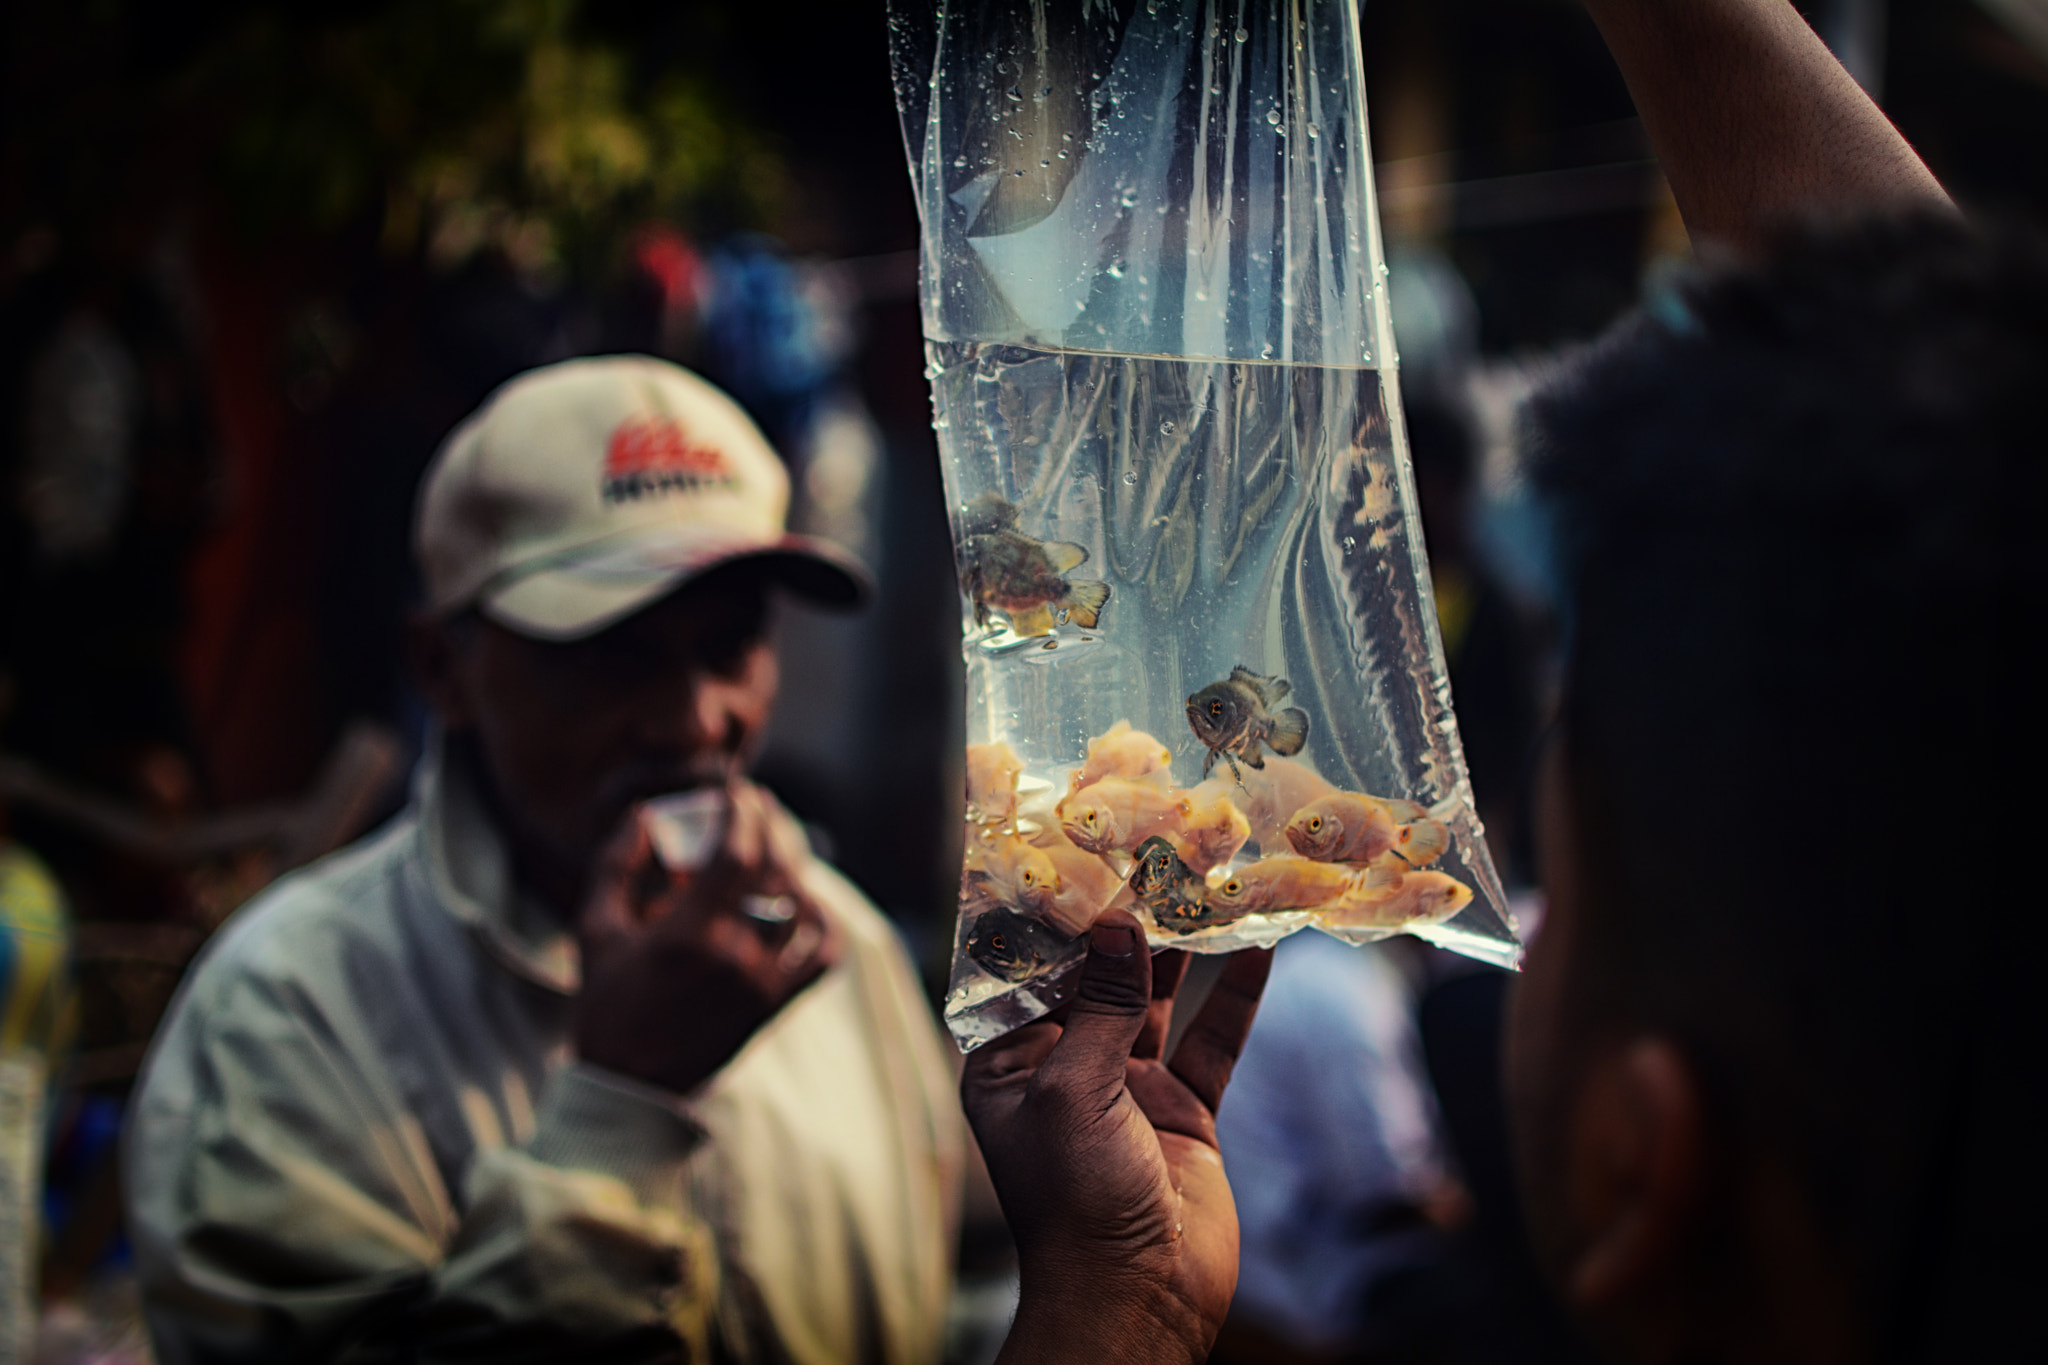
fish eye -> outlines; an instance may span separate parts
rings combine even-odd
[[[1322,825],[1322,820],[1320,816],[1311,816],[1307,822],[1307,827],[1311,833],[1318,832]]]
[[[1219,700],[1212,700],[1209,706],[1210,714],[1215,717],[1220,717],[1224,711],[1223,703]]]
[[[1003,935],[999,933],[993,933],[990,937],[990,942],[993,948],[998,951],[1006,951],[1006,944]]]
[[[1242,883],[1236,879],[1231,879],[1225,883],[1221,889],[1226,895],[1234,896],[1240,893],[1242,889]]]

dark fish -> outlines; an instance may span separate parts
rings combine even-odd
[[[1193,733],[1208,749],[1202,772],[1206,778],[1219,754],[1235,768],[1239,759],[1254,769],[1263,768],[1262,746],[1284,757],[1299,754],[1307,739],[1308,717],[1300,708],[1271,709],[1292,691],[1286,679],[1262,676],[1238,665],[1228,679],[1208,685],[1187,699],[1186,711]]]
[[[1048,635],[1062,617],[1084,628],[1095,628],[1111,591],[1105,582],[1066,577],[1089,558],[1086,548],[1075,543],[1038,540],[1016,529],[1016,508],[991,493],[962,506],[960,517],[966,588],[974,607],[976,624],[986,626],[990,611],[1001,612],[1019,636]]]
[[[1230,923],[1241,917],[1243,912],[1227,910],[1211,903],[1206,880],[1187,866],[1167,839],[1155,835],[1141,843],[1135,851],[1135,861],[1127,881],[1132,891],[1162,929],[1178,933]]]
[[[962,505],[960,512],[960,531],[964,541],[980,536],[1017,529],[1018,512],[1014,504],[989,491]]]
[[[974,919],[964,944],[968,956],[982,969],[1004,981],[1015,983],[1025,981],[1054,969],[1068,957],[1073,940],[1065,938],[1041,922],[1007,907],[991,910]]]

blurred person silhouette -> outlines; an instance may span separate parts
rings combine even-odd
[[[943,1044],[891,925],[808,848],[797,825],[742,773],[775,702],[778,664],[765,639],[776,590],[844,607],[863,595],[860,573],[839,551],[786,532],[787,477],[773,450],[732,400],[684,369],[640,356],[565,361],[512,379],[449,437],[423,481],[415,530],[428,602],[412,628],[419,673],[440,724],[407,811],[381,833],[279,884],[229,922],[185,982],[146,1065],[125,1150],[130,1219],[151,1328],[161,1360],[668,1359],[912,1361],[936,1358],[946,1305],[964,1137]],[[682,790],[716,793],[710,860],[685,872],[662,862],[642,802]]]
[[[1540,845],[1551,903],[1510,1012],[1510,1111],[1531,1232],[1553,1287],[1606,1354],[1625,1361],[1920,1361],[2028,1355],[2048,1188],[2036,1154],[2048,1132],[2032,962],[2012,933],[2028,884],[1957,855],[1994,831],[2033,829],[2042,818],[2043,658],[2023,625],[2048,615],[2048,468],[2037,413],[2048,384],[2048,245],[2034,232],[1971,225],[1790,5],[1769,0],[1589,0],[1635,96],[1691,232],[1748,254],[1656,299],[1540,400],[1540,485],[1551,502],[1568,593],[1566,693],[1540,782]],[[1149,1040],[1157,984],[1114,921],[1098,928],[1073,1018],[1020,1031],[970,1058],[964,1095],[1021,1245],[1023,1296],[1006,1359],[1149,1361],[1201,1360],[1231,1297],[1234,1217],[1227,1187],[1140,1181],[1147,1170],[1208,1171],[1201,1137],[1228,1080],[1213,1023],[1196,1060],[1166,1063],[1200,1104],[1162,1092]],[[1947,804],[1965,812],[1966,843],[1914,839]],[[1037,1180],[1079,1138],[1090,1162]],[[1792,220],[1818,211],[1866,217],[1797,230]]]
[[[1434,1265],[1444,1250],[1435,1221],[1450,1190],[1443,1146],[1415,1025],[1412,986],[1386,946],[1352,947],[1320,933],[1302,933],[1277,945],[1265,1002],[1245,1042],[1232,1105],[1217,1115],[1217,1136],[1239,1216],[1241,1249],[1238,1284],[1227,1336],[1218,1340],[1216,1360],[1339,1358],[1386,1334],[1371,1307],[1376,1291]]]

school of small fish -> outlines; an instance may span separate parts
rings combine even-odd
[[[1171,748],[1123,719],[1088,743],[1081,767],[1069,771],[1065,786],[1025,777],[1019,756],[1004,742],[969,746],[966,761],[968,840],[961,885],[965,953],[982,969],[1006,983],[1025,982],[1080,959],[1082,935],[1110,907],[1129,907],[1167,936],[1187,935],[1231,925],[1252,916],[1300,914],[1333,929],[1392,932],[1445,922],[1473,901],[1467,884],[1430,866],[1451,847],[1455,800],[1434,806],[1339,789],[1295,758],[1308,742],[1308,717],[1300,708],[1280,706],[1291,690],[1288,681],[1240,668],[1186,698],[1189,727],[1206,752],[1201,782],[1184,789],[1174,785]],[[1082,619],[1074,606],[1059,606],[1081,583],[1063,580],[1056,593],[1048,580],[1024,593],[1002,557],[985,547],[970,554],[970,592],[978,607],[1003,612],[1019,635],[1051,630],[1054,609],[1091,626],[1108,589]],[[985,499],[963,510],[974,541],[1015,533],[1015,512],[1008,504]],[[1243,850],[1256,846],[1258,857],[1239,863]]]

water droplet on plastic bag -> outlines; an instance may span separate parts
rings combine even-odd
[[[1319,129],[1317,125],[1311,123],[1306,126],[1307,136],[1312,140],[1319,137]]]
[[[1120,198],[1120,202],[1123,207],[1131,207],[1135,205],[1137,197],[1135,190],[1126,188]]]
[[[1269,125],[1277,126],[1281,120],[1281,115],[1278,107],[1269,109],[1266,119]]]
[[[1170,420],[1166,420],[1161,422],[1159,429],[1162,435],[1171,435],[1176,429],[1176,424]]]
[[[1133,472],[1127,472],[1122,477],[1122,482],[1128,486],[1135,486],[1138,481],[1137,475]]]
[[[1113,278],[1121,279],[1125,273],[1125,267],[1123,262],[1119,261],[1112,263],[1108,268],[1108,274]]]
[[[1237,43],[1245,43],[1248,39],[1248,30],[1243,27],[1238,27],[1234,36]]]

